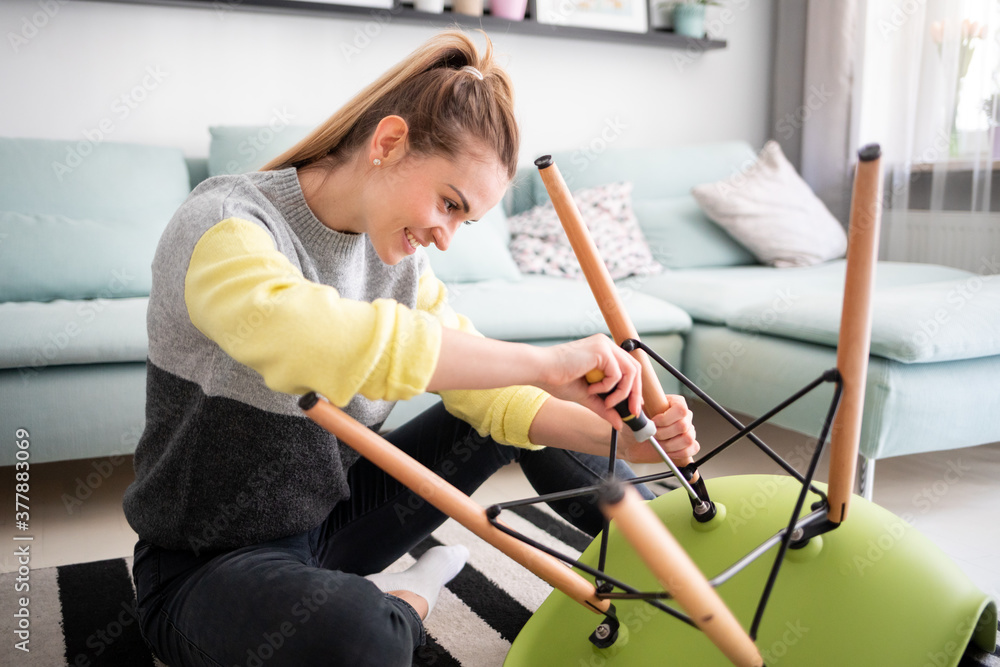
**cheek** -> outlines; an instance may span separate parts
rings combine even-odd
[[[372,211],[372,216],[370,220],[370,229],[374,235],[385,235],[399,230],[406,225],[402,220],[405,216],[406,207],[401,205],[397,202],[386,199],[378,202]]]
[[[406,226],[421,228],[425,228],[437,225],[441,223],[442,217],[433,204],[429,204],[425,201],[415,202],[399,211],[399,218],[405,221]]]

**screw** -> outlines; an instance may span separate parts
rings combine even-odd
[[[609,637],[611,633],[611,628],[607,623],[603,623],[597,627],[594,634],[598,639],[603,641]]]

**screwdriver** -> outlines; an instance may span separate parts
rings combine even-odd
[[[710,504],[702,500],[687,479],[657,441],[654,437],[657,429],[655,424],[641,411],[637,416],[630,413],[627,398],[614,407],[626,425],[633,431],[635,439],[640,442],[648,440],[661,458],[665,462],[689,495],[696,513],[703,513],[710,510]],[[604,379],[605,375],[600,369],[593,369],[584,376],[589,384],[594,384]],[[602,398],[607,398],[617,387],[617,385],[608,391],[599,393]]]

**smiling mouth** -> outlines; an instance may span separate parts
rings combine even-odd
[[[418,241],[408,229],[405,229],[405,235],[409,243],[414,250],[424,245]]]

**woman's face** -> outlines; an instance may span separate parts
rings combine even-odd
[[[367,232],[378,255],[386,264],[393,265],[415,252],[418,247],[434,244],[441,250],[447,250],[453,236],[464,222],[478,220],[500,201],[508,184],[506,173],[497,158],[484,152],[474,152],[462,158],[410,155],[398,162],[378,167],[367,207]]]

